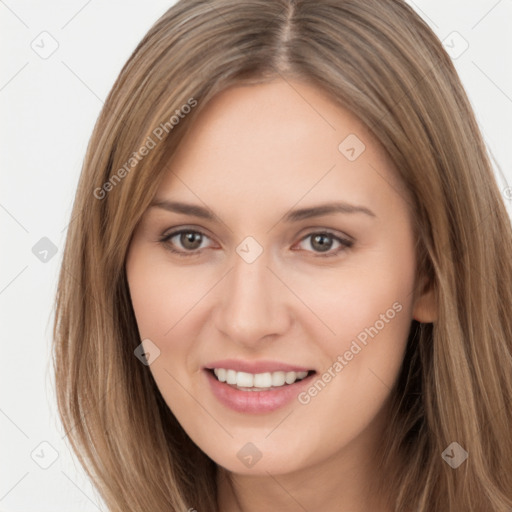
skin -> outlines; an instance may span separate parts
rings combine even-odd
[[[141,339],[149,338],[161,351],[149,368],[165,400],[189,436],[219,467],[219,502],[221,511],[295,511],[299,509],[335,511],[385,510],[382,497],[367,492],[379,472],[371,457],[380,440],[392,386],[398,375],[412,318],[426,322],[435,320],[433,298],[429,293],[415,297],[416,264],[412,220],[407,196],[384,149],[358,119],[311,84],[278,80],[264,84],[230,88],[213,98],[174,156],[154,201],[174,200],[206,207],[216,215],[213,221],[152,206],[146,211],[133,236],[126,263],[128,282]],[[349,348],[357,335],[374,324],[396,302],[402,308],[323,389],[304,406],[297,400],[269,414],[243,414],[227,408],[212,395],[202,368],[209,362],[226,358],[282,361],[314,369],[321,375]],[[288,223],[281,219],[290,210],[333,201],[344,201],[370,209],[375,216],[359,213],[333,213]],[[356,134],[367,148],[352,162],[337,147],[350,134]],[[240,257],[235,248],[249,235],[264,249],[252,264]],[[178,235],[165,243],[160,238],[182,226],[205,234],[198,249]],[[249,469],[237,457],[238,451],[251,441],[263,457]],[[313,236],[326,231],[354,243],[348,248],[327,237],[328,252],[322,252]],[[190,255],[178,256],[169,247]]]

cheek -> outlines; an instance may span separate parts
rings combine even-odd
[[[151,257],[135,249],[129,256],[126,267],[128,281],[132,303],[141,337],[154,338],[162,345],[161,350],[166,350],[166,339],[171,340],[173,331],[182,319],[193,313],[194,309],[215,283],[215,276],[209,274],[208,269],[202,269],[192,266],[176,269],[166,260],[165,255],[157,257]],[[179,344],[179,339],[172,342]]]
[[[308,306],[315,316],[308,316],[307,327],[310,331],[311,338],[322,344],[325,352],[332,358],[349,350],[353,341],[357,339],[363,346],[370,346],[369,340],[384,340],[379,344],[384,347],[389,339],[393,347],[407,335],[411,323],[413,299],[412,294],[415,277],[415,259],[412,244],[402,245],[398,251],[391,240],[372,250],[366,250],[348,257],[336,267],[311,270],[307,273],[302,268],[289,277],[289,282],[293,282],[295,292]]]
[[[317,281],[315,289],[321,291],[309,294],[310,306],[333,332],[316,337],[327,357],[324,370],[299,399],[304,408],[303,421],[313,418],[327,426],[330,431],[343,433],[346,442],[365,428],[377,414],[388,396],[398,375],[402,363],[412,319],[412,292],[415,275],[415,260],[412,246],[401,252],[394,251],[391,242],[388,247],[367,254],[363,260],[343,266]],[[316,441],[320,447],[323,440],[319,437]],[[319,333],[318,321],[315,330]]]
[[[141,340],[148,339],[158,347],[159,353],[149,367],[155,381],[166,402],[177,417],[188,425],[194,425],[197,420],[197,405],[185,389],[191,374],[197,370],[197,360],[192,359],[196,349],[197,332],[205,322],[204,315],[201,311],[202,300],[215,283],[215,276],[210,275],[208,268],[200,270],[193,266],[177,268],[169,263],[165,253],[156,255],[151,251],[135,246],[128,254],[126,269],[132,303]]]
[[[325,357],[323,374],[318,376],[323,380],[299,401],[316,411],[309,417],[321,418],[332,425],[344,426],[351,419],[360,426],[371,419],[385,399],[397,378],[404,354],[412,318],[412,292],[415,276],[415,258],[411,243],[397,252],[391,242],[374,251],[366,251],[364,257],[348,259],[345,265],[316,275],[314,289],[310,285],[312,277],[296,276],[296,291],[301,294],[317,318],[312,318],[302,327],[309,329],[309,337],[315,340]],[[357,416],[353,411],[364,411],[363,416]]]

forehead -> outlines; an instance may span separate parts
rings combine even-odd
[[[270,209],[278,205],[290,207],[298,202],[314,202],[341,199],[384,206],[401,199],[390,197],[397,194],[396,174],[385,150],[361,121],[349,111],[336,104],[322,91],[309,84],[278,80],[269,83],[232,87],[220,93],[205,107],[169,163],[170,171],[164,179],[157,195],[164,196],[180,194],[180,198],[201,199],[209,205],[212,201],[221,205],[240,203],[247,209],[254,205],[266,203]]]

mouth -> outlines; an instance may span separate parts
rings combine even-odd
[[[317,371],[278,363],[249,363],[232,360],[212,364],[204,368],[203,371],[213,395],[221,405],[240,413],[269,413],[290,404],[311,382]]]
[[[286,386],[290,386],[307,378],[316,372],[314,370],[304,371],[281,371],[258,373],[257,374],[224,368],[215,368],[211,369],[206,369],[218,382],[223,383],[235,389],[246,392],[261,392],[281,389]]]

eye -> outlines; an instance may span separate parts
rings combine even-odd
[[[180,229],[164,235],[160,240],[166,249],[180,256],[187,257],[197,255],[204,249],[208,247],[207,242],[211,239],[200,231],[189,229]],[[326,257],[335,256],[341,252],[353,246],[353,241],[333,234],[326,231],[317,231],[309,234],[302,238],[298,245],[304,244],[310,247],[301,247],[300,250],[304,250],[316,253],[315,256]]]
[[[329,232],[323,231],[311,233],[302,238],[299,244],[303,244],[306,243],[311,249],[307,248],[303,250],[311,250],[316,253],[316,256],[325,257],[335,256],[339,253],[353,246],[354,241],[337,236]]]
[[[190,229],[182,229],[180,230],[174,231],[163,236],[160,240],[168,250],[181,256],[192,256],[200,253],[200,249],[207,248],[202,244],[206,241],[210,239],[202,232]]]

